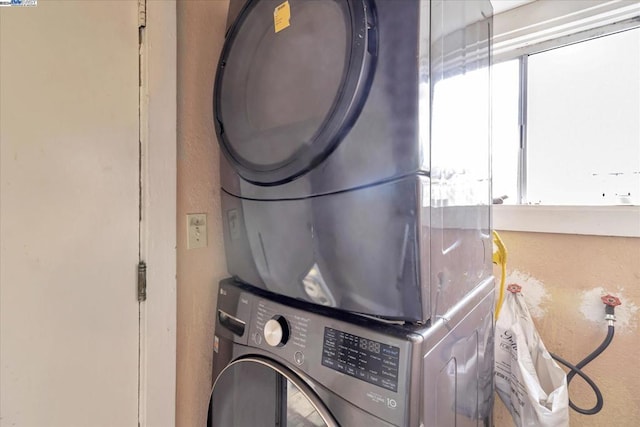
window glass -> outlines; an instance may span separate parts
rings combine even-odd
[[[530,56],[528,61],[527,166],[527,202],[533,204],[568,205],[639,204],[640,182],[640,28],[552,50]]]
[[[520,142],[519,129],[519,60],[513,60],[494,65],[492,72],[492,163],[493,167],[492,174],[492,189],[493,199],[503,199],[503,204],[518,204],[518,184]]]
[[[433,181],[432,196],[434,205],[464,206],[489,204],[489,131],[488,96],[489,84],[488,69],[485,67],[440,80],[434,86],[432,109],[431,175]]]

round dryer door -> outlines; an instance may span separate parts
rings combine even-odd
[[[338,427],[338,425],[327,409],[310,387],[290,370],[277,363],[265,358],[255,357],[236,360],[226,367],[215,381],[209,409],[209,427],[252,426]]]
[[[276,185],[292,180],[311,169],[326,158],[350,129],[362,108],[373,72],[376,43],[373,14],[368,0],[329,0],[319,1],[297,0],[249,0],[228,32],[218,67],[214,93],[214,110],[216,130],[222,151],[243,178],[257,185]]]

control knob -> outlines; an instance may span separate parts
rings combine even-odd
[[[267,344],[273,347],[282,346],[286,344],[289,338],[289,326],[287,320],[282,316],[276,315],[265,323],[264,330],[264,334],[265,340]]]

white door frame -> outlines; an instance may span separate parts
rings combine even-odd
[[[141,112],[141,198],[140,257],[147,265],[147,300],[140,304],[139,416],[139,427],[175,426],[176,364],[176,205],[177,170],[176,157],[177,131],[177,32],[175,0],[146,2],[146,25],[142,39],[140,104]]]

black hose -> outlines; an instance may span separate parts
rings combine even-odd
[[[592,361],[606,349],[610,344],[614,336],[615,328],[611,324],[608,328],[608,333],[604,340],[599,347],[578,363],[574,365],[554,353],[550,353],[553,358],[571,370],[567,375],[567,387],[576,374],[584,379],[594,392],[597,400],[595,406],[589,409],[580,408],[569,399],[569,404],[572,409],[579,413],[586,415],[593,415],[601,411],[603,404],[603,397],[601,392],[598,387],[592,379],[581,370]]]

